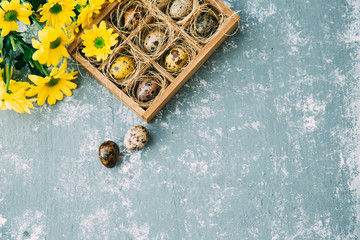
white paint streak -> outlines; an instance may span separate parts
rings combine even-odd
[[[6,217],[5,219],[0,213],[0,227],[2,227],[7,221]]]
[[[21,216],[14,219],[14,221],[17,226],[13,227],[14,231],[16,231],[11,234],[12,237],[17,239],[18,240],[24,240],[22,239],[31,240],[36,240],[45,239],[47,234],[46,229],[46,220],[45,222],[46,217],[45,217],[44,213],[36,210],[35,212],[27,211]]]
[[[108,224],[106,223],[109,221],[110,217],[108,210],[102,209],[97,209],[94,214],[91,214],[83,218],[80,224],[80,229],[82,233],[82,238],[85,239],[92,239],[94,238],[93,234],[95,234],[99,228],[102,229],[103,227],[107,228]],[[104,236],[103,240],[106,240],[110,238],[108,236]]]
[[[138,226],[138,225],[134,223],[129,227],[125,227],[124,225],[120,225],[120,229],[123,231],[128,232],[134,239],[141,240],[149,239],[148,234],[149,236],[150,229],[149,224],[146,223],[142,225]]]
[[[253,17],[257,18],[260,23],[262,23],[268,18],[276,14],[277,12],[277,7],[272,3],[268,3],[267,1],[261,0],[255,0],[253,1],[249,1],[244,11]]]
[[[314,98],[311,94],[310,96],[305,97],[298,102],[297,101],[296,108],[299,110],[303,112],[303,125],[304,131],[312,132],[316,129],[318,125],[322,115],[324,115],[325,111],[325,106],[327,105],[323,102],[318,100],[314,100]]]
[[[84,119],[88,119],[90,118],[90,114],[95,108],[96,107],[88,103],[84,104],[73,99],[67,98],[60,105],[59,110],[53,113],[56,113],[56,117],[54,118],[53,123],[56,126],[68,126],[72,124],[76,121],[81,121]]]

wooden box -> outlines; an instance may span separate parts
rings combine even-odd
[[[217,30],[209,39],[206,43],[202,43],[192,37],[187,28],[190,20],[185,19],[177,22],[166,14],[166,8],[173,0],[162,1],[158,4],[149,0],[138,0],[150,9],[151,14],[142,21],[137,28],[127,34],[122,32],[109,21],[109,17],[121,8],[122,5],[129,1],[123,1],[120,3],[116,0],[104,8],[101,12],[87,28],[92,28],[93,24],[99,24],[102,20],[106,21],[107,26],[116,29],[113,31],[119,33],[119,46],[114,47],[114,51],[121,49],[121,45],[125,45],[133,50],[143,62],[138,73],[134,78],[146,73],[150,68],[156,71],[168,80],[168,85],[156,98],[149,107],[145,108],[139,106],[139,104],[130,97],[125,90],[120,87],[103,73],[104,65],[97,66],[83,56],[79,49],[82,44],[82,40],[79,36],[84,32],[80,32],[72,44],[68,45],[68,50],[71,56],[89,72],[104,86],[132,110],[141,118],[148,123],[163,107],[186,82],[221,44],[237,27],[240,17],[219,0],[199,0],[209,5],[213,10],[222,15],[222,20]],[[179,74],[173,75],[166,70],[159,62],[158,58],[156,59],[144,52],[140,48],[133,39],[154,17],[159,19],[166,24],[170,24],[175,31],[196,51],[196,55]],[[171,46],[172,41],[165,43],[165,48]],[[192,14],[196,14],[196,10],[192,10]]]

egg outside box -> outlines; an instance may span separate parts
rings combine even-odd
[[[104,19],[108,28],[113,28],[115,33],[119,33],[119,42],[113,49],[114,54],[108,57],[107,61],[101,62],[94,62],[93,59],[86,58],[81,52],[82,42],[81,35],[83,31],[79,33],[73,43],[68,46],[68,50],[71,56],[79,63],[95,78],[121,101],[136,113],[141,118],[148,123],[164,106],[233,31],[237,28],[240,17],[219,0],[193,0],[194,7],[189,15],[177,21],[171,18],[168,14],[168,9],[173,0],[166,0],[159,3],[148,0],[133,0],[127,1],[123,0],[121,3],[115,1],[104,8],[101,12],[87,28],[91,29],[93,24],[97,25]],[[108,73],[110,61],[114,61],[114,56],[120,56],[123,55],[129,55],[135,59],[136,69],[126,81],[131,86],[131,81],[138,81],[150,71],[156,72],[164,78],[167,82],[166,86],[150,104],[141,105],[136,100],[127,87],[116,83]],[[147,54],[135,39],[141,31],[156,23],[163,26],[167,26],[168,31],[171,35],[166,37],[167,41],[157,54]],[[145,16],[134,30],[126,32],[115,25],[113,19],[123,7],[131,5],[133,1],[145,11]],[[194,17],[206,11],[207,6],[210,11],[222,17],[218,20],[219,25],[213,33],[206,39],[197,38],[193,36],[192,27],[194,21]],[[167,71],[162,64],[166,52],[178,43],[188,46],[189,53],[189,61],[184,68],[177,72],[172,73]],[[137,86],[140,84],[133,84]]]

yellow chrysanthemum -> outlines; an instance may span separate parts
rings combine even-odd
[[[76,0],[76,4],[83,6],[86,5],[87,1],[88,0]]]
[[[32,13],[32,11],[28,9],[24,6],[20,4],[20,0],[12,0],[11,2],[5,1],[1,2],[0,7],[1,5],[0,12],[0,29],[2,29],[1,34],[2,38],[3,37],[8,35],[10,31],[16,31],[19,29],[18,25],[15,21],[20,21],[26,24],[30,24],[29,17]]]
[[[51,65],[56,66],[60,60],[64,57],[69,57],[69,54],[65,46],[73,41],[74,35],[70,38],[66,32],[59,26],[54,28],[50,27],[46,27],[41,31],[38,32],[40,42],[32,38],[32,43],[33,47],[38,50],[33,54],[33,59],[37,61],[42,64],[47,64],[47,67]]]
[[[77,22],[72,22],[71,25],[67,26],[66,29],[67,32],[70,37],[73,37],[77,35],[78,34],[80,30],[78,25]]]
[[[72,0],[48,0],[48,3],[44,4],[44,6],[40,9],[40,13],[42,16],[40,20],[40,22],[46,22],[47,25],[53,27],[60,25],[63,26],[68,25],[72,22],[71,17],[75,17],[74,8],[76,4],[76,1]]]
[[[110,3],[114,2],[116,0],[109,0]],[[122,0],[117,0],[118,2],[122,2]]]
[[[10,81],[9,89],[8,93],[6,90],[6,86],[5,82],[1,79],[0,80],[0,109],[3,110],[13,110],[20,113],[24,113],[25,112],[30,114],[31,113],[29,108],[34,108],[32,102],[37,101],[34,99],[27,99],[25,94],[27,90],[30,86],[30,84],[26,82],[17,82],[13,80]]]
[[[30,4],[32,3],[26,2],[23,3],[23,4],[28,10],[32,10],[33,8],[34,7]],[[33,15],[37,21],[40,21],[41,16],[40,16],[39,12],[34,12],[33,10],[32,14],[33,12]],[[42,8],[42,4],[40,4],[38,8]]]
[[[29,79],[37,85],[32,87],[27,93],[28,96],[33,96],[37,94],[37,102],[39,105],[43,105],[47,98],[47,102],[51,105],[55,104],[57,100],[62,100],[64,93],[67,97],[72,95],[71,89],[76,89],[77,85],[70,81],[76,78],[77,71],[72,71],[69,73],[65,72],[67,68],[67,63],[66,58],[62,65],[59,69],[56,67],[51,71],[50,75],[44,78],[39,76],[33,75],[29,75]]]
[[[106,29],[106,25],[105,21],[102,21],[99,26],[99,28],[95,25],[93,25],[93,28],[89,30],[84,30],[84,34],[80,36],[82,37],[84,47],[81,51],[88,57],[96,56],[97,60],[98,61],[106,59],[108,54],[112,53],[111,47],[118,43],[117,39],[119,35],[118,33],[112,34],[113,29]]]
[[[90,0],[88,5],[84,8],[81,11],[81,12],[78,17],[77,22],[80,27],[80,24],[83,29],[89,25],[95,17],[99,14],[103,4],[105,3],[105,0]]]

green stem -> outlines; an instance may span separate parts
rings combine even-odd
[[[7,76],[6,87],[6,89],[5,89],[8,94],[9,92],[9,88],[11,77],[12,68],[13,54],[13,50],[11,47],[10,51],[9,56],[10,54],[9,63],[9,68]],[[4,71],[6,72],[6,67]]]
[[[39,63],[39,65],[41,69],[41,70],[45,76],[49,76],[49,74],[46,70],[43,65]]]
[[[32,14],[30,17],[35,23],[35,25],[36,23],[38,27],[39,27],[42,31],[43,27],[36,19]]]
[[[3,80],[6,84],[6,78],[7,78],[6,74],[6,70],[3,70]],[[5,69],[6,69],[6,68],[5,67]]]
[[[10,41],[12,46],[13,51],[16,51],[16,45],[13,35],[8,36],[10,37]]]

